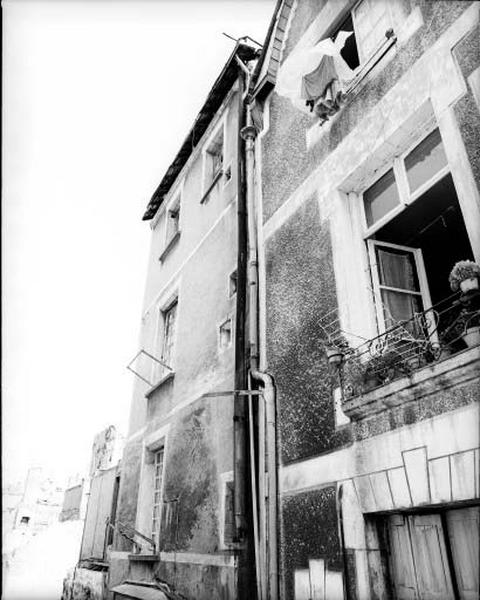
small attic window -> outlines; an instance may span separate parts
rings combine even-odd
[[[205,154],[205,187],[208,187],[217,177],[220,173],[223,167],[224,151],[223,147],[224,143],[223,125],[209,144]]]

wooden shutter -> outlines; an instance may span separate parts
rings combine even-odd
[[[479,529],[480,507],[469,508],[447,511],[447,515],[448,534],[450,542],[457,582],[461,600],[479,600],[479,565],[480,561],[479,550],[479,541],[480,533]]]
[[[419,592],[421,600],[455,600],[452,587],[450,571],[447,557],[442,523],[439,515],[417,515],[409,517],[411,530],[412,547]]]
[[[390,556],[392,575],[393,582],[398,600],[417,600],[418,598],[412,550],[408,526],[406,517],[402,515],[393,515],[389,520]]]

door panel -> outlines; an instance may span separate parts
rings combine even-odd
[[[446,513],[448,532],[457,582],[461,600],[479,600],[480,596],[479,591],[479,565],[480,561],[479,550],[479,541],[480,533],[479,529],[480,511],[480,507],[473,507],[471,508],[453,510]]]
[[[444,534],[440,515],[416,515],[409,518],[413,554],[418,587],[421,600],[455,600],[453,591],[444,538]]]
[[[418,596],[416,582],[409,530],[406,517],[402,515],[393,515],[389,520],[389,534],[391,555],[393,582],[398,600],[418,600]]]

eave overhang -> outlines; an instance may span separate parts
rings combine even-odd
[[[244,62],[255,59],[260,53],[259,48],[239,41],[236,45],[232,53],[210,91],[189,132],[175,158],[167,170],[151,199],[142,218],[145,221],[153,218],[171,187],[205,132],[229,91],[238,77],[239,68],[235,60],[236,56]]]

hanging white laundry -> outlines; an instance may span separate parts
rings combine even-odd
[[[294,106],[309,114],[311,110],[306,106],[304,96],[302,92],[304,76],[309,75],[320,66],[321,61],[326,56],[332,56],[334,66],[340,87],[344,88],[355,76],[355,71],[350,68],[342,57],[340,53],[344,46],[347,39],[354,32],[340,31],[337,36],[335,42],[330,38],[322,40],[313,47],[292,53],[280,67],[275,88],[278,94],[290,99]]]

